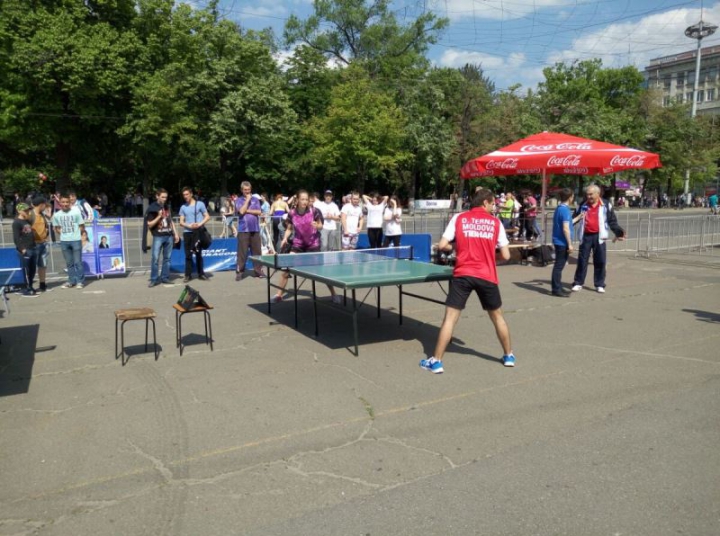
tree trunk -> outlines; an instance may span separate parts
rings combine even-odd
[[[62,141],[58,141],[55,146],[55,162],[60,174],[56,179],[56,190],[61,191],[66,190],[70,185],[70,161],[71,147],[69,142]]]

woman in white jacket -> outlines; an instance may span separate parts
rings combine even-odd
[[[382,247],[387,247],[392,243],[393,247],[397,247],[400,246],[402,231],[402,227],[401,223],[402,219],[402,209],[400,206],[397,196],[393,195],[390,199],[389,203],[384,212],[383,221],[384,219],[384,237]]]

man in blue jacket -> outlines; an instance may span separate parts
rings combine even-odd
[[[608,230],[612,230],[617,240],[624,240],[625,233],[618,223],[611,203],[602,200],[600,196],[600,188],[594,184],[586,188],[586,202],[580,205],[573,216],[585,215],[581,221],[578,233],[578,239],[580,243],[579,256],[572,291],[577,292],[582,289],[586,276],[590,254],[592,251],[594,268],[594,284],[598,293],[605,293],[606,257],[606,246],[605,242],[609,236]]]

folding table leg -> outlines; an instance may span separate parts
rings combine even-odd
[[[319,336],[318,315],[317,303],[316,290],[316,282],[313,278],[312,283],[313,305],[314,310],[315,330],[315,336],[317,337]]]
[[[296,330],[298,327],[298,297],[297,276],[293,274],[294,292],[294,303],[295,325]]]
[[[149,323],[149,319],[146,318],[146,322],[145,339],[145,344],[144,351],[147,352],[148,340]]]
[[[358,325],[358,308],[356,298],[356,290],[352,288],[353,312],[353,325],[354,333],[355,355],[359,357]]]
[[[402,285],[398,285],[399,291],[399,324],[402,325],[403,323],[403,296]]]

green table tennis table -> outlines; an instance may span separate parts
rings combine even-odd
[[[293,279],[293,289],[287,291],[292,293],[294,300],[295,328],[298,328],[298,279],[311,281],[315,326],[315,335],[319,337],[318,304],[329,306],[338,311],[344,311],[350,301],[353,326],[355,355],[359,355],[358,312],[372,291],[376,290],[377,300],[376,305],[378,319],[381,311],[381,287],[398,287],[399,307],[399,324],[403,322],[403,295],[441,304],[445,302],[426,296],[405,291],[404,286],[412,284],[451,282],[453,268],[412,260],[412,247],[402,246],[398,248],[385,248],[377,250],[362,250],[343,252],[286,254],[254,256],[249,259],[269,269],[267,284],[268,314],[272,312],[271,288],[280,289],[277,285],[271,282],[272,276],[280,270],[287,270]],[[317,282],[343,290],[344,297],[343,306],[318,300],[316,290]],[[359,300],[357,290],[368,290]],[[351,295],[348,301],[348,290]]]

